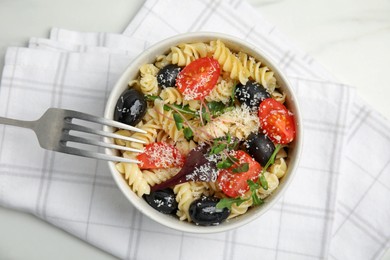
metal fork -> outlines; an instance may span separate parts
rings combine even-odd
[[[2,117],[0,117],[0,124],[10,125],[32,129],[35,133],[38,139],[40,146],[45,149],[70,154],[86,157],[120,162],[139,163],[137,160],[96,152],[85,149],[77,148],[69,146],[68,142],[95,146],[139,153],[144,151],[137,149],[131,148],[97,140],[80,136],[70,134],[70,131],[92,134],[105,137],[118,139],[133,142],[144,143],[143,141],[133,138],[109,132],[88,127],[72,122],[73,119],[100,124],[113,127],[141,133],[147,133],[143,130],[115,121],[75,111],[56,108],[49,108],[38,120],[32,121],[25,121]]]

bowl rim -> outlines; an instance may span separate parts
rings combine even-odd
[[[170,47],[178,45],[179,43],[202,42],[208,42],[219,39],[224,43],[235,52],[242,50],[246,53],[265,63],[275,74],[278,81],[283,83],[282,88],[288,92],[289,109],[295,114],[296,134],[296,138],[294,142],[294,157],[290,160],[287,173],[283,178],[283,184],[266,199],[264,204],[251,210],[256,212],[250,214],[246,213],[233,219],[227,220],[220,225],[212,226],[198,226],[193,223],[189,223],[185,221],[181,221],[177,218],[160,213],[151,207],[141,198],[136,195],[115,167],[115,162],[108,162],[108,166],[113,177],[119,189],[135,208],[148,217],[158,223],[177,231],[200,234],[215,233],[227,231],[243,226],[255,220],[272,208],[282,196],[290,185],[297,171],[302,150],[303,143],[302,115],[298,100],[288,79],[268,54],[260,46],[256,46],[232,35],[212,32],[193,32],[180,34],[167,38],[152,45],[141,53],[131,61],[114,85],[107,100],[105,108],[104,117],[111,119],[113,118],[114,107],[120,94],[128,87],[128,83],[131,78],[134,79],[139,72],[139,66],[149,61],[149,63],[156,59],[156,55],[161,54],[169,50]],[[106,154],[112,154],[115,152],[110,149],[105,149]],[[110,127],[105,126],[105,130],[112,131],[114,130]],[[109,138],[105,138],[105,142],[113,142]],[[232,46],[236,46],[236,48],[231,48]]]

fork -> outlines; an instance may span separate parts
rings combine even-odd
[[[99,117],[76,111],[56,108],[49,108],[38,120],[32,121],[26,121],[0,117],[0,124],[10,125],[20,127],[32,129],[35,133],[42,148],[49,150],[86,157],[118,162],[139,163],[137,160],[111,155],[101,153],[85,149],[77,148],[69,146],[69,142],[81,144],[133,152],[139,153],[144,152],[141,150],[101,141],[91,138],[87,138],[80,136],[70,134],[70,131],[92,134],[109,138],[113,138],[132,142],[145,143],[144,141],[130,137],[88,127],[72,122],[73,119],[82,120],[79,122],[90,122],[108,126],[132,131],[142,133],[147,133],[144,130],[115,121]]]

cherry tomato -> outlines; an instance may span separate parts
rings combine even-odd
[[[268,98],[263,101],[260,105],[258,114],[260,121],[260,125],[263,132],[265,134],[275,143],[286,144],[291,142],[295,137],[295,122],[293,114],[287,109],[284,105],[272,98]]]
[[[240,164],[244,163],[248,163],[249,167],[248,171],[239,173],[234,173],[233,170],[236,166],[235,165],[228,169],[221,170],[218,176],[218,180],[219,186],[226,195],[233,198],[244,195],[249,189],[247,182],[247,180],[251,180],[257,182],[260,172],[262,168],[260,164],[254,160],[251,156],[242,150],[238,150],[234,156],[234,157],[238,159]]]
[[[181,71],[177,77],[176,82],[176,86],[186,100],[201,100],[210,93],[215,86],[218,80],[220,73],[220,66],[217,60],[209,57],[206,57],[195,60],[189,64]]]
[[[142,169],[154,169],[161,168],[180,167],[184,165],[184,158],[177,148],[171,145],[164,142],[155,142],[157,143],[152,143],[146,146],[143,153],[137,155],[137,158],[140,162],[139,167]]]

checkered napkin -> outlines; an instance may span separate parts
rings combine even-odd
[[[207,252],[207,259],[243,259],[247,257],[266,259],[379,259],[390,242],[390,124],[355,95],[355,88],[340,83],[310,57],[296,48],[273,26],[243,1],[171,0],[167,1],[147,0],[144,5],[122,35],[106,33],[83,33],[54,28],[49,39],[31,38],[28,48],[11,47],[7,50],[0,90],[0,116],[30,120],[37,118],[49,107],[64,107],[102,116],[108,94],[121,73],[136,55],[153,43],[176,34],[192,31],[213,31],[231,34],[254,44],[270,55],[286,73],[298,97],[303,115],[304,147],[298,173],[280,201],[262,217],[236,230],[218,234],[198,235],[174,231],[149,220],[129,204],[114,183],[105,162],[46,151],[40,148],[32,132],[14,127],[0,126],[0,205],[31,213],[120,258],[127,259],[199,259],[201,252]]]

